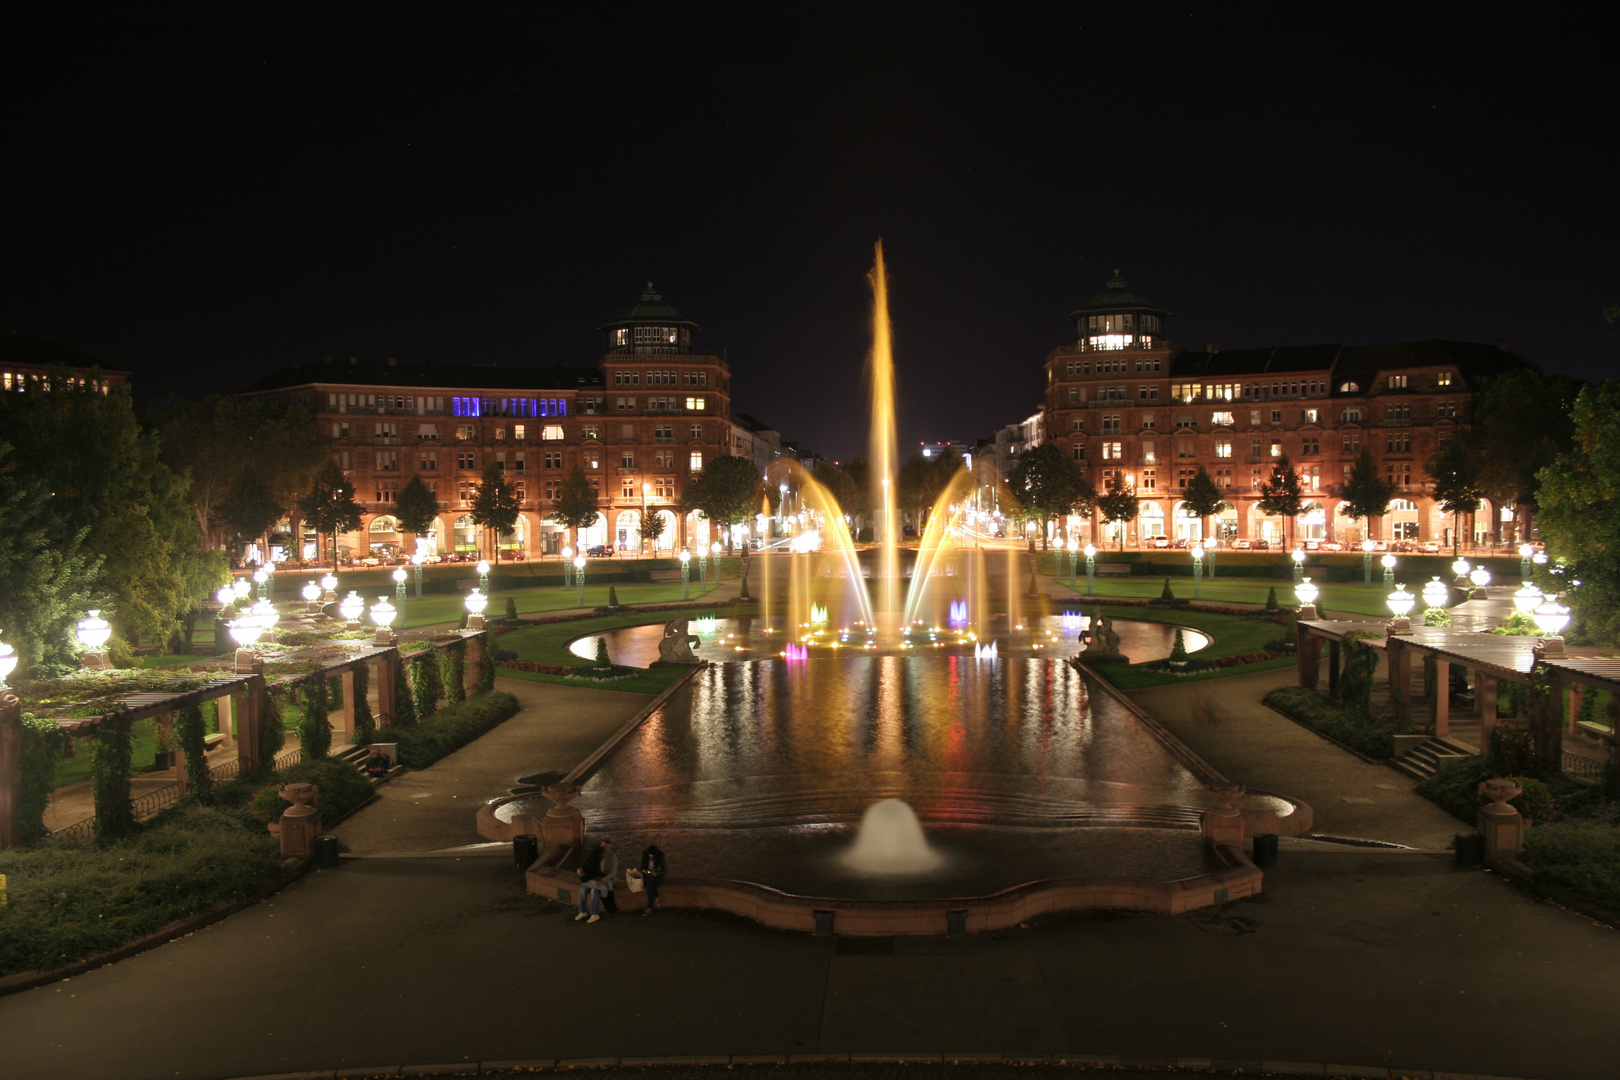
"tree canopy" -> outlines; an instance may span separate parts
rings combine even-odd
[[[597,489],[592,484],[581,466],[575,463],[566,473],[560,485],[552,510],[545,516],[565,528],[574,530],[577,543],[579,530],[590,528],[596,523],[600,515],[598,510],[599,498]]]
[[[1379,471],[1377,463],[1369,449],[1363,448],[1355,462],[1343,488],[1339,514],[1354,520],[1381,517],[1386,513],[1389,503],[1396,493],[1397,485],[1383,476]]]
[[[395,501],[394,512],[403,531],[420,536],[430,531],[441,508],[436,496],[418,474],[412,477],[401,489]]]
[[[1026,513],[1042,522],[1043,545],[1050,546],[1046,523],[1057,517],[1072,513],[1089,515],[1094,504],[1100,504],[1095,490],[1074,461],[1055,444],[1044,443],[1020,454],[1009,479],[1009,488],[1022,505]]]
[[[358,529],[363,508],[355,501],[353,485],[336,462],[328,459],[327,463],[314,477],[310,487],[298,504],[307,522],[319,534],[327,534],[330,553],[335,568],[337,559],[335,534]]]
[[[1516,508],[1521,537],[1530,536],[1538,503],[1539,473],[1572,447],[1574,430],[1572,414],[1580,383],[1563,376],[1549,375],[1527,368],[1490,378],[1473,401],[1473,425],[1468,446],[1475,460],[1479,490],[1500,505],[1512,504]]]
[[[1582,388],[1573,406],[1573,446],[1538,474],[1539,524],[1554,562],[1563,564],[1561,578],[1581,583],[1561,598],[1572,607],[1586,633],[1607,644],[1620,643],[1620,547],[1615,538],[1620,535],[1620,382],[1610,381]]]
[[[696,510],[722,526],[728,552],[731,547],[731,527],[751,517],[762,493],[762,481],[751,460],[733,456],[721,456],[710,461],[702,472],[688,481],[683,499],[684,509]]]
[[[1304,503],[1299,477],[1286,454],[1280,454],[1274,463],[1270,477],[1261,484],[1261,496],[1256,502],[1262,512],[1271,516],[1279,516],[1285,519],[1284,544],[1289,544],[1288,528],[1304,509]]]
[[[490,462],[485,466],[468,514],[474,523],[491,532],[489,556],[495,557],[498,538],[512,529],[521,511],[521,505],[511,484],[506,481],[503,471],[497,462]]]
[[[953,448],[947,447],[938,457],[928,457],[919,452],[914,454],[902,465],[898,479],[899,498],[901,507],[909,512],[916,532],[920,537],[933,507],[952,479],[962,467],[962,458]]]
[[[1183,503],[1186,511],[1200,519],[1200,536],[1209,536],[1207,519],[1226,510],[1230,505],[1224,498],[1224,493],[1209,474],[1204,466],[1200,465],[1183,492]]]
[[[1482,496],[1476,457],[1473,452],[1471,434],[1459,432],[1442,442],[1425,464],[1425,470],[1433,483],[1433,497],[1443,511],[1453,515],[1453,545],[1455,553],[1460,543],[1460,517],[1464,514],[1472,514],[1478,510]]]
[[[74,625],[89,609],[106,607],[110,599],[98,586],[102,559],[87,552],[84,542],[89,530],[86,525],[63,538],[52,516],[50,492],[40,480],[20,475],[11,466],[11,448],[0,442],[0,629],[4,642],[16,650],[20,677],[44,677],[67,671],[75,661]]]
[[[1120,473],[1116,473],[1108,478],[1104,492],[1096,497],[1096,507],[1105,523],[1124,523],[1135,519],[1139,511],[1139,502],[1134,486],[1128,483]],[[1123,551],[1125,530],[1121,528],[1119,534],[1119,546]]]

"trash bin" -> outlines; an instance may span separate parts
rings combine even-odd
[[[815,922],[815,935],[821,937],[829,937],[834,935],[834,924],[835,912],[831,910],[813,910],[813,915]]]
[[[966,924],[968,912],[966,909],[959,909],[946,911],[948,937],[958,937],[966,935]]]
[[[1263,833],[1253,835],[1253,861],[1257,867],[1266,868],[1276,865],[1278,856],[1278,838],[1276,834]]]
[[[513,837],[513,855],[516,868],[521,871],[525,871],[537,861],[539,856],[539,838],[533,834],[521,834]]]
[[[1480,833],[1473,831],[1455,833],[1454,852],[1456,864],[1466,866],[1480,865],[1484,859],[1484,838]]]
[[[317,835],[314,839],[314,863],[319,868],[337,868],[340,864],[339,838],[336,834],[325,833]]]

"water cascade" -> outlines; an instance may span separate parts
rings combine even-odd
[[[874,874],[915,874],[937,869],[944,861],[929,845],[916,814],[906,802],[894,798],[881,800],[867,808],[858,829],[856,841],[844,859],[846,865],[858,871]]]
[[[949,623],[952,629],[962,629],[966,627],[968,622],[968,605],[966,600],[951,600]]]
[[[895,631],[901,618],[900,576],[898,547],[901,536],[895,487],[898,469],[894,370],[888,305],[886,273],[882,245],[880,240],[876,245],[874,265],[870,277],[873,292],[872,347],[868,364],[871,387],[870,465],[872,473],[881,480],[881,505],[877,508],[879,553],[874,609],[879,629]]]
[[[997,646],[995,641],[991,641],[990,643],[986,644],[976,642],[974,645],[974,660],[993,660],[998,658]]]
[[[790,640],[786,642],[783,652],[784,659],[791,661],[803,661],[808,659],[808,646],[800,642]]]

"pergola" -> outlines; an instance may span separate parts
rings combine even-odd
[[[102,715],[54,718],[65,733],[76,738],[92,734],[100,725],[112,721],[128,723],[150,718],[165,722],[182,708],[217,700],[220,732],[237,750],[238,771],[249,772],[273,763],[260,760],[260,734],[271,687],[263,674],[226,675],[195,689],[176,692],[137,692],[118,697]],[[376,693],[378,727],[391,726],[396,711],[395,692],[401,657],[398,647],[365,647],[345,657],[321,662],[318,675],[343,679],[343,727],[333,733],[347,742],[355,731],[355,671],[365,664],[374,668],[370,682]],[[18,843],[17,801],[21,785],[21,702],[10,690],[0,690],[0,848]],[[455,636],[466,642],[468,656],[464,670],[468,684],[476,682],[481,650],[487,647],[487,630],[459,631]],[[182,797],[189,779],[183,753],[176,750],[172,771]],[[308,673],[275,680],[278,685],[310,677]]]
[[[1578,724],[1576,718],[1584,688],[1603,689],[1620,696],[1620,659],[1596,657],[1545,657],[1538,649],[1537,637],[1501,635],[1436,627],[1414,627],[1410,633],[1393,634],[1386,622],[1311,619],[1296,622],[1298,685],[1317,688],[1324,648],[1328,659],[1328,692],[1337,697],[1343,641],[1354,635],[1378,635],[1364,638],[1366,645],[1385,654],[1393,710],[1403,720],[1412,721],[1412,662],[1433,658],[1436,689],[1428,721],[1435,736],[1445,738],[1452,732],[1448,686],[1453,665],[1473,673],[1475,707],[1481,721],[1480,749],[1488,749],[1496,721],[1499,686],[1503,681],[1529,687],[1540,669],[1552,687],[1547,704],[1532,704],[1529,726],[1537,756],[1568,765],[1562,743],[1563,733],[1582,729],[1608,746],[1611,760],[1620,767],[1620,741],[1610,729]]]

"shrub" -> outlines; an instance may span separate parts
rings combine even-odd
[[[247,808],[252,818],[265,824],[278,821],[287,804],[280,796],[280,782],[271,784],[257,791],[249,801]]]
[[[1169,577],[1165,577],[1160,597],[1161,600],[1171,601],[1176,599],[1175,595],[1171,587]]]
[[[447,706],[410,729],[397,733],[399,763],[414,768],[424,768],[471,741],[517,712],[519,707],[515,697],[497,691],[477,695],[463,702]]]
[[[1281,610],[1278,604],[1277,599],[1276,588],[1273,586],[1268,589],[1267,597],[1263,611],[1267,613],[1273,613]]]
[[[439,650],[439,671],[445,700],[450,703],[457,703],[465,700],[465,640],[455,640]]]
[[[1531,829],[1526,833],[1523,861],[1536,872],[1537,877],[1567,889],[1582,899],[1614,912],[1620,912],[1620,829],[1611,823],[1598,821],[1559,821]]]
[[[395,691],[394,695],[395,713],[392,719],[392,726],[397,728],[410,726],[415,723],[416,717],[412,692],[407,673],[407,663],[403,656],[395,668]]]
[[[418,721],[432,714],[438,708],[441,692],[437,659],[432,649],[416,653],[409,658],[408,665],[414,711]]]
[[[259,750],[262,766],[268,768],[273,767],[275,757],[285,746],[285,727],[281,704],[275,695],[267,693],[259,736]]]
[[[483,646],[480,650],[478,668],[476,675],[476,690],[480,693],[486,693],[494,689],[495,669],[495,660],[490,642],[487,635],[483,642]]]
[[[605,636],[599,636],[596,641],[595,667],[602,668],[610,667],[611,663],[608,646]]]
[[[499,648],[491,646],[486,650],[486,654],[495,662],[503,663],[505,662],[519,659],[519,653],[514,650]]]
[[[187,800],[205,803],[209,801],[212,782],[206,757],[205,726],[201,707],[197,704],[189,704],[179,709],[176,727],[176,733],[180,750],[184,753],[187,784]]]
[[[1440,608],[1432,608],[1425,611],[1423,622],[1425,626],[1436,627],[1451,626],[1451,617],[1448,609]]]
[[[310,761],[326,757],[331,744],[332,731],[328,718],[327,696],[328,684],[324,676],[318,674],[304,679],[298,685],[300,701],[300,719],[298,727],[298,735],[304,759]]]
[[[1482,781],[1500,774],[1486,759],[1479,757],[1466,757],[1443,763],[1432,776],[1420,782],[1417,791],[1464,821],[1472,822],[1477,818],[1478,796],[1478,784]]]
[[[1184,631],[1178,626],[1172,650],[1168,659],[1173,663],[1185,663],[1189,657],[1185,646]]]
[[[372,783],[350,764],[334,759],[324,759],[317,761],[307,761],[290,767],[282,772],[282,778],[289,783],[305,782],[315,784],[319,790],[318,799],[323,823],[329,825],[345,814],[369,800],[375,792]],[[280,811],[276,811],[276,820],[280,818]]]
[[[1530,614],[1526,612],[1514,610],[1504,622],[1490,631],[1491,634],[1507,636],[1540,636],[1541,631]]]
[[[70,740],[56,721],[24,712],[21,719],[21,782],[17,800],[17,824],[20,838],[25,844],[44,836],[43,816],[53,790],[58,760],[69,750]]]
[[[1405,733],[1405,728],[1393,715],[1384,713],[1370,715],[1364,711],[1340,705],[1314,689],[1296,686],[1275,688],[1264,697],[1264,703],[1295,720],[1369,757],[1388,759],[1394,755],[1394,735]]]
[[[129,669],[138,666],[133,648],[129,642],[120,635],[115,634],[109,639],[107,646],[108,662],[116,669]]]
[[[1344,661],[1343,673],[1339,683],[1340,699],[1345,707],[1365,715],[1371,711],[1371,693],[1378,661],[1378,656],[1365,639],[1365,635],[1351,634],[1343,639],[1342,646]]]
[[[508,598],[505,603],[505,618],[516,621],[519,617],[515,598]]]
[[[608,606],[616,608],[620,606],[616,591],[616,586],[610,585],[608,595]]]
[[[370,664],[360,664],[353,670],[354,724],[353,740],[356,745],[367,745],[374,741],[376,724],[368,699]]]

